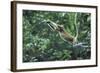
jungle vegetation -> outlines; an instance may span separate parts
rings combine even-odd
[[[74,12],[69,12],[45,11],[27,10],[23,10],[23,62],[33,62],[50,61],[56,61],[73,60],[77,60],[90,59],[91,57],[91,25],[91,15],[90,13]],[[68,42],[63,41],[57,32],[51,30],[50,28],[44,20],[48,20],[48,19],[60,25],[63,25],[66,31],[72,35],[75,36],[76,32],[75,26],[77,26],[78,32],[78,39],[77,37],[78,43],[83,43],[85,44],[81,46],[83,47],[78,46],[76,47],[71,46],[73,45],[68,44]],[[77,14],[76,18],[75,15],[75,14]],[[76,25],[75,23],[76,21]],[[85,47],[86,46],[88,47]]]

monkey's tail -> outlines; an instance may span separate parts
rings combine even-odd
[[[77,41],[79,31],[78,33],[78,27],[79,23],[77,23],[77,12],[75,15],[75,20],[74,24],[76,32],[75,35],[75,40]]]

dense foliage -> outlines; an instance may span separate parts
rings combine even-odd
[[[90,59],[91,57],[91,49],[90,45],[91,35],[91,31],[90,26],[91,28],[90,22],[91,24],[91,17],[90,13],[70,12],[63,12],[45,11],[37,11],[27,10],[23,10],[23,62],[33,62],[48,61],[65,60],[75,60]],[[66,42],[62,40],[58,33],[51,30],[47,24],[47,23],[44,22],[44,20],[48,20],[49,19],[56,23],[60,25],[64,25],[64,27],[68,33],[69,32],[71,35],[75,36],[76,32],[75,25],[76,25],[79,32],[78,33],[78,43],[84,43],[86,47],[85,48],[83,44],[83,47],[74,47]],[[76,18],[75,15],[75,14],[77,14]]]

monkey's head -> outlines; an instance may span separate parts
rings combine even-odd
[[[62,25],[58,25],[58,26],[56,30],[60,32],[64,32],[64,26]]]

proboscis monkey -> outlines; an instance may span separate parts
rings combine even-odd
[[[76,36],[72,36],[71,34],[66,31],[63,25],[59,25],[50,20],[47,21],[49,27],[54,31],[57,31],[59,34],[62,40],[69,42],[71,44],[75,44],[77,41],[78,33],[78,29],[76,32]],[[77,29],[77,28],[76,27],[76,29]]]

